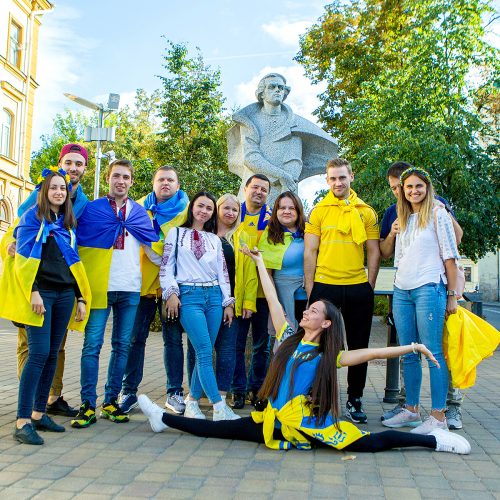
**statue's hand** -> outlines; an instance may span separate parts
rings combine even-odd
[[[293,178],[289,173],[285,172],[284,171],[280,180],[283,189],[291,191],[295,193],[297,192],[298,186],[298,181],[294,179]]]

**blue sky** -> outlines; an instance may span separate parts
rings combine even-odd
[[[262,75],[271,71],[283,73],[293,88],[287,102],[301,115],[313,120],[311,113],[318,104],[316,96],[322,89],[311,85],[293,59],[298,50],[298,36],[321,16],[325,2],[313,0],[238,1],[220,0],[146,0],[139,2],[128,0],[87,1],[61,0],[52,12],[45,15],[42,22],[37,80],[40,86],[37,92],[34,118],[33,145],[35,151],[40,145],[39,135],[50,133],[53,117],[66,109],[83,110],[62,95],[67,92],[98,102],[106,102],[108,92],[120,93],[122,104],[131,103],[136,89],[141,88],[151,91],[161,86],[156,76],[162,72],[162,57],[166,44],[164,36],[174,42],[187,43],[191,50],[199,47],[207,63],[221,70],[223,92],[227,100],[227,108],[253,103],[255,86]]]

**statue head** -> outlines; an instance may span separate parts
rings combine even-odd
[[[292,88],[286,85],[286,79],[281,75],[277,73],[271,73],[266,75],[259,81],[255,95],[259,103],[262,103],[269,100],[271,104],[281,104],[287,97],[291,89]]]

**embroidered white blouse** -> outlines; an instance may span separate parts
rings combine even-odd
[[[218,281],[222,294],[222,306],[225,307],[234,303],[234,298],[230,296],[230,286],[229,277],[220,238],[213,233],[185,228],[172,228],[165,237],[164,250],[159,273],[160,282],[163,292],[163,299],[167,299],[173,294],[180,295],[179,285],[190,283],[206,283]],[[176,260],[175,253],[175,248],[177,236],[178,229],[177,272],[175,277],[174,273]]]

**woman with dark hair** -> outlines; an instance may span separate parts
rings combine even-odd
[[[186,406],[184,416],[201,420],[206,418],[200,409],[198,401],[204,392],[214,406],[213,420],[227,420],[239,418],[227,405],[219,393],[212,363],[212,352],[222,320],[229,326],[233,319],[233,307],[234,299],[231,295],[229,278],[220,239],[217,235],[217,223],[216,200],[209,192],[198,192],[189,203],[187,220],[181,227],[171,229],[167,234],[160,271],[160,281],[166,306],[167,320],[179,318],[196,353],[196,361],[191,380],[189,396],[185,400]]]
[[[265,266],[272,275],[278,298],[284,309],[288,321],[293,328],[297,328],[307,304],[307,295],[304,288],[304,237],[305,221],[302,203],[298,196],[291,191],[287,191],[280,194],[276,199],[268,225],[259,242],[259,248],[262,252]]]
[[[371,433],[360,430],[351,423],[338,420],[340,412],[337,368],[356,365],[375,359],[383,359],[400,356],[411,352],[420,353],[437,363],[430,351],[422,344],[371,349],[345,350],[345,330],[342,317],[337,308],[325,300],[316,301],[305,311],[297,334],[288,324],[259,251],[243,250],[256,261],[263,288],[280,345],[272,361],[267,375],[258,395],[260,399],[267,399],[267,406],[263,412],[255,411],[249,417],[229,422],[196,422],[185,418],[167,414],[144,395],[139,395],[139,405],[147,417],[154,432],[161,432],[170,427],[191,433],[198,436],[241,440],[263,443],[274,449],[288,449],[294,446],[301,449],[308,449],[314,446],[327,446],[348,451],[375,452],[396,448],[419,446],[438,451],[465,454],[470,453],[470,445],[464,437],[437,428],[428,435],[423,435],[393,431]]]
[[[68,192],[71,188],[69,177],[64,171],[56,168],[43,170],[39,178],[37,204],[23,214],[14,232],[17,241],[15,256],[6,258],[0,287],[3,293],[0,315],[26,326],[29,350],[28,357],[20,378],[16,426],[13,435],[15,440],[25,444],[40,445],[45,442],[36,431],[64,432],[65,428],[52,420],[46,413],[47,400],[55,371],[58,352],[68,326],[76,300],[76,314],[74,320],[81,325],[72,324],[71,328],[83,329],[87,303],[90,299],[90,291],[85,272],[78,256],[74,231],[76,222]]]

